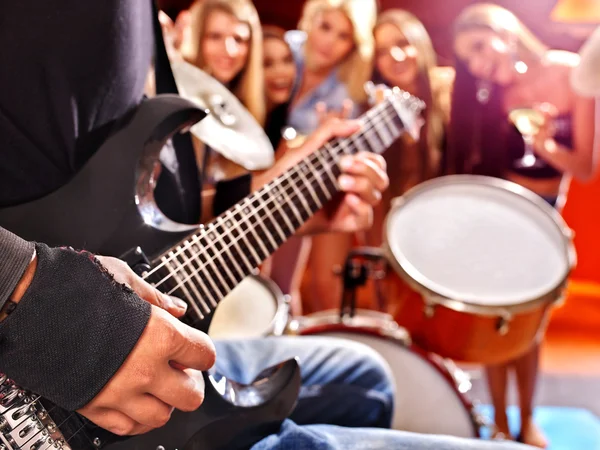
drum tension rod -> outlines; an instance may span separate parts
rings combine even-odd
[[[343,289],[340,308],[340,320],[347,316],[354,317],[356,309],[356,288],[360,286],[364,286],[371,273],[370,263],[379,261],[386,257],[381,249],[373,247],[359,247],[352,250],[348,255],[341,274],[342,276]]]

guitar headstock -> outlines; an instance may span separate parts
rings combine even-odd
[[[368,95],[370,105],[376,105],[386,101],[390,102],[396,111],[402,122],[405,129],[415,141],[419,141],[421,127],[426,123],[421,114],[426,106],[422,100],[397,87],[391,88],[384,84],[375,84],[370,81],[364,85],[365,90]]]

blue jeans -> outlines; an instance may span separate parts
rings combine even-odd
[[[252,450],[288,449],[293,450],[374,449],[479,450],[524,450],[530,447],[508,442],[473,440],[434,435],[427,435],[384,429],[390,426],[393,409],[393,385],[388,366],[378,354],[367,346],[356,342],[322,337],[280,337],[243,341],[215,341],[218,356],[216,367],[219,372],[237,381],[248,383],[263,369],[293,357],[299,357],[302,375],[302,387],[298,404],[289,419],[284,422],[278,433],[267,437],[255,445]]]

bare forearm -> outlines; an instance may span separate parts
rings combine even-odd
[[[587,161],[578,156],[577,150],[572,149],[557,143],[553,140],[547,140],[544,146],[538,149],[538,153],[541,158],[561,173],[567,173],[572,175],[579,180],[588,180],[593,174],[593,168],[594,164]]]

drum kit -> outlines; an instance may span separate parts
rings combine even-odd
[[[551,309],[563,298],[568,277],[576,262],[572,233],[558,212],[535,194],[512,182],[488,177],[452,175],[426,181],[396,199],[386,218],[382,248],[356,248],[349,254],[342,274],[344,293],[339,310],[324,311],[301,317],[289,318],[289,300],[271,280],[257,274],[247,278],[222,301],[208,333],[216,339],[242,339],[287,335],[305,336],[312,335],[332,336],[364,343],[380,353],[392,369],[396,386],[396,408],[393,419],[394,429],[477,438],[486,422],[477,413],[467,394],[471,388],[470,377],[454,363],[496,364],[511,360],[526,352],[544,333]],[[173,68],[182,95],[214,112],[212,122],[202,121],[204,128],[191,130],[218,152],[249,170],[268,167],[273,161],[273,150],[261,128],[227,89],[200,70],[177,63]],[[360,308],[359,289],[370,280],[384,312]],[[210,86],[211,97],[188,86]]]

